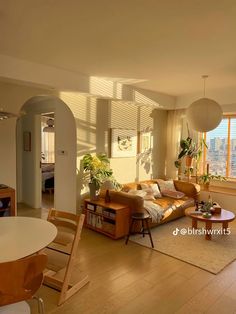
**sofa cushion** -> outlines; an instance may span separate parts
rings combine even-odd
[[[185,195],[189,196],[195,199],[198,199],[200,192],[200,185],[190,182],[182,181],[178,180],[174,180],[174,183],[176,190],[180,191],[184,193],[185,193]]]
[[[169,207],[176,209],[180,207],[182,208],[186,208],[190,206],[194,206],[194,201],[193,199],[186,196],[185,196],[181,199],[175,199],[168,197],[165,196],[159,199],[156,199],[154,202],[159,205],[166,209],[171,208]]]

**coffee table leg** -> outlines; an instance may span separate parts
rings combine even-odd
[[[197,220],[193,218],[192,219],[192,227],[193,229],[197,229]]]
[[[207,240],[211,240],[211,235],[210,231],[212,230],[212,225],[211,221],[206,221],[206,231],[209,231],[209,233],[206,233],[205,238]]]
[[[224,232],[223,234],[227,234],[228,224],[227,220],[226,222],[225,220],[224,222],[222,222],[223,233]]]

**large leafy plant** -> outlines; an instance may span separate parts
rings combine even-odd
[[[196,144],[191,137],[187,137],[187,139],[182,139],[180,142],[180,146],[181,150],[178,156],[178,159],[182,159],[185,156],[189,156],[198,160],[201,155],[203,150],[203,146],[207,147],[206,143],[205,143],[204,139],[201,139],[199,145]]]
[[[181,150],[178,156],[178,158],[175,162],[175,166],[178,168],[179,168],[181,164],[181,160],[185,157],[188,156],[196,160],[198,167],[198,164],[201,158],[203,151],[204,147],[204,145],[207,149],[208,147],[204,139],[201,139],[198,144],[195,142],[193,140],[189,135],[186,139],[182,139],[180,142],[180,148]]]
[[[226,178],[220,175],[214,175],[210,173],[206,173],[208,174],[204,174],[200,176],[199,177],[199,183],[206,184],[211,184],[209,183],[213,180],[223,181],[226,181]]]
[[[109,180],[116,181],[113,177],[113,172],[110,166],[109,160],[106,154],[100,153],[102,154],[90,155],[92,154],[87,154],[83,157],[82,162],[83,162],[84,178],[86,182],[95,184],[97,188],[100,188],[104,181]]]

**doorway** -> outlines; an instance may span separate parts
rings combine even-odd
[[[54,191],[55,181],[54,177],[55,171],[55,130],[54,126],[55,122],[54,123],[55,116],[54,112],[49,112],[41,114],[41,177],[42,179],[41,184],[42,198],[42,203],[41,207],[46,209],[54,207]]]
[[[76,213],[76,132],[76,126],[74,117],[70,109],[62,100],[55,96],[34,96],[27,101],[21,109],[26,114],[20,118],[17,123],[17,201],[22,202],[28,205],[32,208],[41,208],[42,188],[41,180],[42,175],[41,164],[42,160],[41,133],[41,122],[42,116],[46,113],[54,113],[54,126],[56,136],[54,140],[55,144],[54,153],[55,158],[54,173],[54,207],[59,210]],[[27,151],[24,150],[23,140],[25,131],[30,139],[30,149]]]

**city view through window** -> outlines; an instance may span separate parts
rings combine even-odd
[[[208,146],[208,150],[206,150],[206,163],[209,163],[210,173],[225,176],[232,177],[236,177],[236,118],[224,118],[216,129],[206,133],[206,142]],[[229,147],[227,146],[229,142]]]

